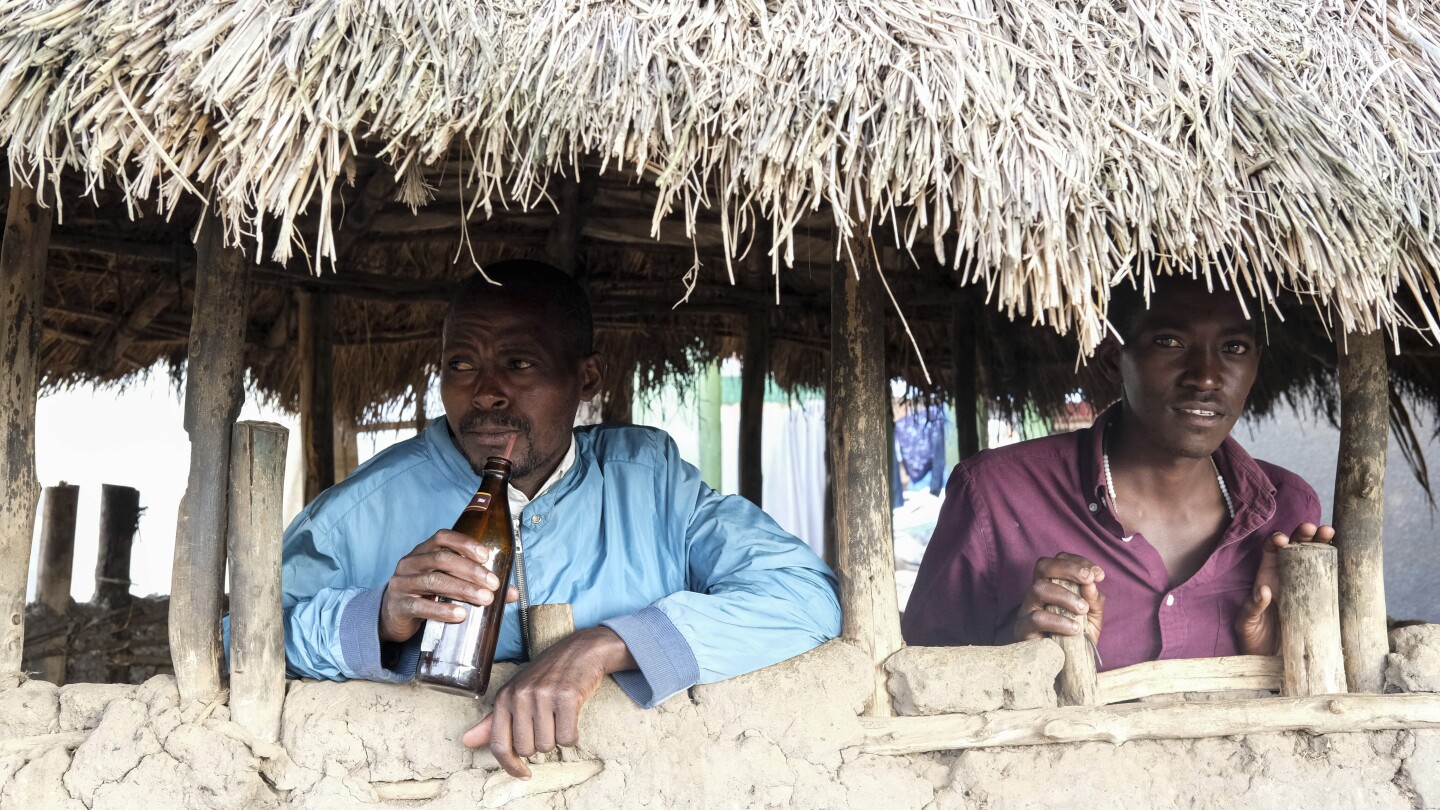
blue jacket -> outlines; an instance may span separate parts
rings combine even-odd
[[[577,628],[606,625],[625,641],[640,669],[614,675],[624,691],[646,708],[693,684],[719,680],[767,666],[813,648],[840,632],[840,615],[833,574],[807,547],[743,497],[720,495],[701,481],[697,468],[682,460],[669,435],[651,428],[607,426],[577,429],[574,467],[524,509],[520,521],[530,604],[571,603]],[[402,681],[412,677],[418,657],[418,636],[405,644],[380,644],[377,624],[381,593],[400,558],[440,529],[449,528],[477,489],[480,480],[452,441],[445,419],[438,418],[420,435],[383,451],[303,509],[284,534],[283,580],[287,668],[292,677]],[[496,658],[518,659],[522,652],[517,609],[506,610]]]

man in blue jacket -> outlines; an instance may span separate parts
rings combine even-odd
[[[525,756],[577,743],[579,710],[609,673],[636,702],[647,708],[690,686],[742,674],[802,653],[835,636],[841,626],[833,574],[808,548],[747,500],[712,491],[663,431],[628,425],[572,429],[579,404],[599,393],[605,362],[593,349],[590,307],[578,283],[546,264],[518,261],[488,267],[492,284],[479,274],[464,283],[452,301],[444,324],[441,387],[445,413],[422,433],[379,454],[305,508],[285,533],[283,572],[287,667],[294,677],[407,681],[415,670],[424,620],[460,621],[464,609],[434,600],[435,595],[478,605],[491,604],[499,587],[478,544],[449,529],[479,486],[482,464],[515,437],[510,495],[530,603],[570,603],[578,630],[540,655],[496,694],[492,712],[462,738],[471,747],[488,743],[502,767],[516,776],[529,777]],[[496,658],[521,659],[524,652],[517,609],[505,614]]]

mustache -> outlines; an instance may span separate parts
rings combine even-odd
[[[531,429],[530,421],[520,416],[495,412],[479,411],[472,411],[461,421],[461,431],[466,432],[474,429],[499,427],[511,429],[522,435],[528,436]]]

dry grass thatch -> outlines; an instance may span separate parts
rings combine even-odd
[[[779,273],[801,219],[819,209],[841,236],[874,229],[905,249],[935,254],[966,281],[984,283],[993,307],[1096,344],[1111,286],[1129,270],[1227,257],[1226,279],[1271,298],[1287,290],[1308,298],[1342,330],[1435,326],[1440,303],[1440,12],[1433,3],[1398,0],[1192,0],[1188,2],[1055,3],[1048,0],[952,0],[818,3],[811,0],[621,3],[452,0],[418,5],[396,0],[0,0],[0,141],[15,175],[57,186],[63,169],[79,170],[93,187],[116,183],[131,206],[149,198],[168,211],[202,191],[250,252],[284,263],[295,250],[334,258],[338,191],[362,157],[380,156],[399,182],[398,199],[420,206],[437,190],[430,177],[458,189],[466,207],[535,206],[554,172],[574,171],[582,155],[613,173],[635,173],[657,189],[652,215],[719,224],[730,257],[741,255],[757,227],[766,232]]]

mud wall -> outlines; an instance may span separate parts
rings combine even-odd
[[[294,682],[289,686],[280,745],[256,742],[232,722],[224,704],[180,706],[172,678],[160,675],[141,685],[78,684],[61,688],[34,680],[0,691],[0,808],[73,808],[190,807],[198,808],[507,807],[527,808],[600,807],[995,808],[1183,806],[1187,807],[1440,808],[1440,731],[1416,730],[1322,735],[1258,734],[1236,738],[1076,744],[992,749],[892,757],[862,754],[859,714],[873,677],[863,653],[836,641],[811,653],[749,676],[691,689],[653,710],[640,710],[608,682],[584,710],[580,746],[535,767],[535,779],[522,784],[500,772],[489,752],[465,750],[457,738],[486,711],[484,702],[387,684]],[[1011,651],[1016,671],[971,678],[968,673],[924,673],[977,687],[972,705],[1046,699],[1021,682],[1043,677],[1053,657],[1039,644],[1029,651]],[[1401,656],[1412,684],[1425,685],[1433,638],[1412,631],[1413,655]]]

